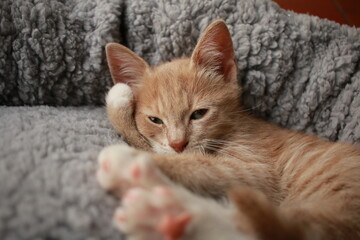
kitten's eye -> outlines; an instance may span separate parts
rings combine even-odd
[[[163,121],[161,119],[154,117],[149,117],[149,120],[154,123],[157,124],[163,124]]]
[[[192,120],[196,120],[200,119],[207,113],[208,109],[200,109],[195,111],[191,114],[190,119]]]

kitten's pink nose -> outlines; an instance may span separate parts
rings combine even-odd
[[[182,152],[185,148],[187,146],[188,142],[184,141],[179,141],[181,142],[171,142],[169,143],[170,147],[171,147],[178,153]]]

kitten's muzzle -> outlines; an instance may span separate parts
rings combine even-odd
[[[181,141],[179,142],[171,142],[170,141],[169,146],[172,148],[178,153],[179,153],[183,152],[186,147],[188,144],[188,142],[186,141]]]

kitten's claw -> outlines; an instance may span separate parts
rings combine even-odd
[[[127,107],[132,107],[133,98],[133,94],[131,88],[126,84],[121,83],[117,83],[111,88],[106,97],[106,102],[108,106],[110,106],[115,109]]]
[[[155,187],[150,190],[135,188],[130,190],[125,194],[122,203],[124,205],[115,212],[114,221],[115,224],[122,232],[131,234],[131,239],[165,239],[177,239],[183,236],[187,227],[192,220],[192,216],[184,207],[171,189],[164,187]]]
[[[164,185],[168,184],[165,177],[155,165],[149,153],[143,152],[135,149],[126,145],[115,145],[104,148],[98,156],[99,167],[97,174],[98,181],[103,188],[110,191],[121,192],[135,186],[146,188],[161,184]]]

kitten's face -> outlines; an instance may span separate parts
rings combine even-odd
[[[164,64],[157,67],[146,72],[139,87],[136,92],[136,99],[137,105],[135,117],[137,126],[140,133],[148,139],[152,146],[154,151],[160,153],[173,153],[178,152],[201,151],[209,144],[209,139],[215,139],[224,134],[232,128],[232,114],[238,106],[238,101],[239,89],[236,83],[232,82],[226,83],[224,79],[221,75],[204,71],[191,64],[191,59],[183,59]]]
[[[114,82],[128,84],[134,92],[136,104],[135,120],[139,132],[148,139],[155,151],[161,153],[168,153],[192,151],[201,151],[205,148],[210,149],[210,141],[230,132],[233,125],[233,114],[238,110],[240,89],[237,84],[237,69],[234,59],[234,53],[231,39],[228,29],[223,21],[215,21],[204,32],[194,50],[190,59],[180,59],[151,68],[147,63],[134,53],[121,45],[112,43],[107,45],[107,58]]]

